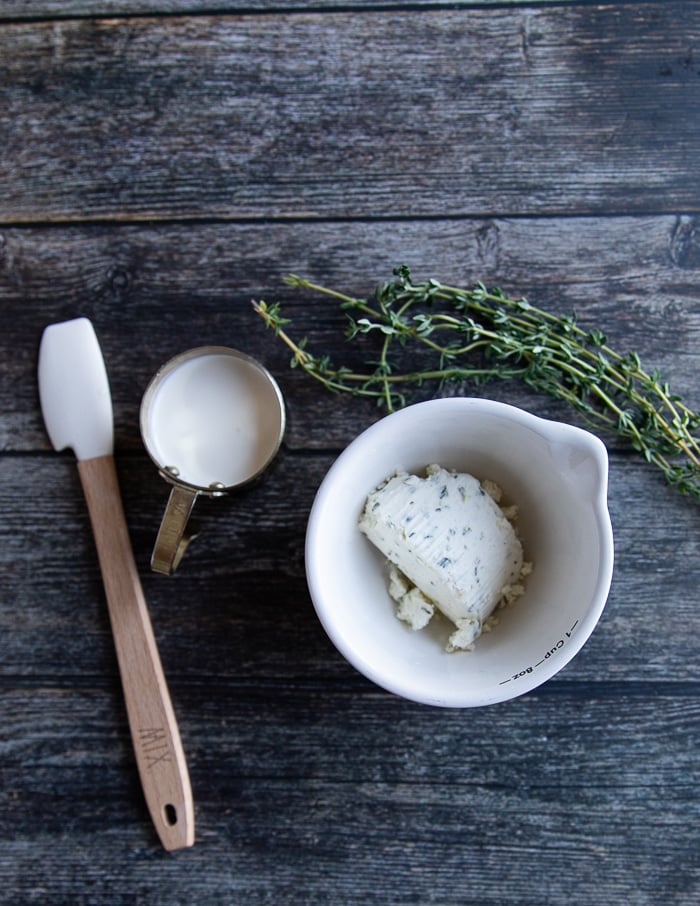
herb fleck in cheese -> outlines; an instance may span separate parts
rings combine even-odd
[[[360,529],[391,563],[389,590],[397,605],[397,616],[415,629],[421,629],[429,622],[437,607],[455,626],[446,646],[448,651],[472,648],[479,635],[497,621],[493,611],[522,594],[521,578],[530,570],[530,564],[523,563],[523,549],[511,522],[517,514],[514,508],[500,509],[500,488],[492,482],[481,483],[471,475],[451,472],[432,464],[423,477],[400,472],[391,477],[368,496],[360,521]]]

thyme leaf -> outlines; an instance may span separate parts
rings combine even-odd
[[[307,337],[295,342],[286,329],[290,322],[282,314],[279,303],[253,302],[254,310],[292,352],[291,366],[300,368],[330,391],[371,398],[391,412],[406,405],[408,388],[432,381],[440,388],[450,381],[481,383],[491,379],[518,380],[537,392],[543,392],[572,406],[592,428],[618,434],[662,473],[669,484],[700,501],[700,414],[689,408],[656,371],[646,372],[636,352],[621,354],[611,348],[603,331],[581,329],[574,314],[560,316],[539,309],[523,298],[511,298],[498,288],[489,289],[479,281],[471,289],[446,285],[434,279],[415,283],[406,265],[396,269],[392,279],[377,288],[372,298],[356,298],[293,274],[285,278],[285,284],[333,298],[347,317],[346,337],[350,342],[373,334],[379,349],[363,371],[334,364],[327,355],[316,356],[307,350]],[[412,371],[401,371],[392,353],[397,347],[423,351],[421,366]]]

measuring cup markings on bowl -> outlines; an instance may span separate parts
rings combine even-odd
[[[481,399],[452,398],[419,403],[387,416],[359,435],[339,456],[320,485],[309,516],[305,554],[308,585],[317,614],[336,647],[360,671],[387,690],[422,703],[450,707],[470,707],[497,703],[534,689],[569,662],[589,638],[602,613],[612,577],[614,544],[607,506],[607,456],[602,442],[580,429],[545,420],[505,404]],[[367,494],[399,466],[418,471],[432,462],[496,481],[519,509],[518,524],[527,559],[534,564],[522,598],[504,613],[498,627],[481,637],[473,652],[447,654],[432,636],[410,630],[396,618],[386,585],[385,565],[356,527]]]

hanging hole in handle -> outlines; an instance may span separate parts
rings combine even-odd
[[[167,824],[172,827],[176,825],[178,820],[177,811],[174,805],[169,803],[164,806],[164,817]]]

